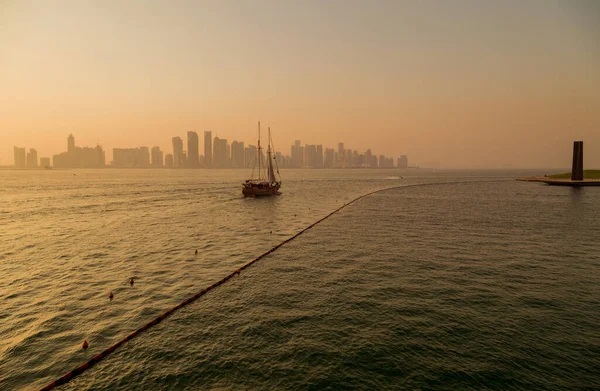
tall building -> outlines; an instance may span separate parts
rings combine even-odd
[[[163,153],[158,146],[156,146],[151,149],[151,165],[154,167],[163,167]]]
[[[99,145],[93,148],[89,147],[76,147],[74,137],[71,133],[68,137],[67,151],[53,156],[53,166],[57,168],[100,168],[105,167],[105,153],[102,147]]]
[[[321,145],[317,145],[316,148],[316,167],[318,168],[322,168],[323,166],[324,161],[323,150],[323,146]]]
[[[392,158],[385,157],[384,155],[380,155],[379,158],[379,168],[393,168],[394,166],[394,159]]]
[[[183,142],[181,138],[179,137],[174,137],[172,138],[173,150],[173,167],[176,168],[181,168],[183,165]]]
[[[371,167],[372,165],[372,157],[373,157],[372,153],[370,149],[366,149],[368,150],[365,152],[363,165],[366,167]]]
[[[213,167],[218,168],[224,168],[229,166],[229,157],[228,144],[226,139],[222,139],[215,137],[213,141]]]
[[[231,166],[234,168],[241,168],[245,167],[245,155],[244,142],[233,141],[231,145]]]
[[[212,151],[213,153],[212,144],[212,132],[210,131],[204,131],[204,155],[205,167],[209,168],[212,167],[213,156]]]
[[[286,166],[286,160],[284,155],[280,152],[276,152],[275,155],[275,163],[277,168],[285,168]]]
[[[187,131],[187,143],[188,141],[187,150],[187,163],[188,167],[196,168],[199,167],[199,141],[198,134],[193,131]]]
[[[112,165],[113,167],[132,168],[136,167],[141,168],[150,167],[150,156],[149,152],[148,147],[141,147],[137,148],[113,148],[113,158]]]
[[[335,153],[334,149],[326,148],[325,151],[324,162],[324,166],[325,168],[329,168],[333,167],[334,163],[334,157]]]
[[[165,157],[165,167],[169,168],[173,168],[174,162],[174,158],[172,154],[167,154]]]
[[[31,148],[29,152],[28,154],[27,152],[27,167],[33,168],[38,167],[38,157],[37,152],[35,149]]]
[[[292,166],[298,168],[302,167],[304,163],[304,149],[301,145],[301,141],[296,139],[294,144],[291,148],[291,152]]]
[[[150,165],[150,157],[149,148],[147,147],[139,147],[138,150],[138,167],[149,167]]]
[[[181,167],[187,167],[188,163],[187,159],[187,155],[186,151],[183,151],[181,157]]]
[[[248,145],[244,150],[244,152],[245,168],[249,168],[256,164],[255,163],[257,155],[257,147],[253,145]]]
[[[309,166],[308,167],[312,168],[316,168],[317,166],[317,150],[315,145],[306,145],[304,149],[306,154],[305,159],[305,164]]]
[[[14,146],[14,167],[17,168],[25,168],[26,166],[26,150],[25,148],[21,148]]]
[[[407,155],[401,155],[399,159],[398,157],[398,168],[404,169],[408,168],[408,159]]]
[[[74,152],[76,147],[75,146],[75,140],[73,135],[71,133],[68,137],[68,147],[67,152]]]

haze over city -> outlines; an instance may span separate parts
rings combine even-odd
[[[310,390],[512,390],[590,391],[600,384],[600,61],[600,0],[0,0],[0,390]]]
[[[340,141],[345,147],[394,157],[408,155],[414,164],[447,168],[524,167],[568,167],[573,139],[586,141],[586,167],[600,167],[600,3],[593,1],[540,1],[489,2],[467,1],[439,2],[361,1],[307,1],[171,2],[115,1],[91,3],[75,1],[1,2],[0,11],[0,165],[13,165],[13,146],[37,149],[38,155],[51,157],[65,150],[67,134],[74,133],[80,146],[102,145],[110,162],[113,148],[154,147],[172,152],[171,138],[195,131],[255,145],[256,121],[272,127],[277,148],[286,155],[295,140],[335,149]]]

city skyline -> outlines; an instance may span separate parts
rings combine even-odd
[[[592,1],[526,1],[480,2],[469,0],[419,2],[334,0],[325,7],[318,2],[293,1],[185,2],[109,2],[98,8],[93,3],[65,0],[65,13],[48,2],[1,2],[0,7],[0,53],[2,71],[0,75],[0,165],[11,165],[14,146],[36,146],[41,157],[62,151],[64,134],[77,134],[80,145],[113,147],[158,146],[166,150],[174,133],[185,139],[186,131],[212,131],[215,136],[252,143],[257,119],[274,129],[277,146],[290,145],[297,138],[331,146],[342,140],[352,147],[367,145],[385,155],[405,153],[422,166],[459,167],[547,167],[568,165],[570,157],[564,146],[575,140],[586,141],[588,166],[600,166],[600,59],[600,4]]]
[[[233,140],[230,144],[227,139],[216,137],[211,139],[212,132],[204,131],[204,144],[202,149],[209,157],[200,154],[200,140],[197,132],[187,131],[187,143],[179,136],[172,137],[172,152],[164,151],[158,146],[141,146],[130,148],[112,148],[112,160],[108,161],[103,147],[98,144],[94,148],[77,146],[75,136],[70,133],[67,138],[67,151],[56,154],[51,157],[39,156],[36,149],[14,146],[13,168],[189,168],[249,168],[254,164],[257,153],[257,145],[246,144],[242,141]],[[352,148],[346,149],[343,142],[338,143],[337,149],[324,147],[320,144],[301,144],[301,140],[295,140],[290,149],[290,154],[277,150],[272,150],[280,168],[409,168],[407,155],[401,155],[396,158],[374,153],[369,147],[363,152]],[[265,147],[263,143],[263,159]]]

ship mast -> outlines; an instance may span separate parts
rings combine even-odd
[[[261,155],[260,136],[260,120],[258,123],[258,146],[257,150],[258,170],[258,179],[260,182],[261,178]]]
[[[268,174],[268,178],[270,183],[274,183],[276,182],[276,178],[273,169],[272,155],[271,148],[271,137],[270,126],[268,129],[268,153],[267,151],[268,159],[268,168],[267,166]]]

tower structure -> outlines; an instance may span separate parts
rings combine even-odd
[[[204,131],[204,162],[206,167],[208,168],[212,167],[213,156],[212,145],[212,132],[210,131]]]
[[[572,167],[571,180],[583,180],[583,141],[575,141],[573,148],[573,158]]]
[[[199,141],[198,134],[193,131],[187,131],[187,141],[188,145],[187,154],[188,152],[187,158],[188,157],[187,161],[189,167],[197,168],[199,165]]]

